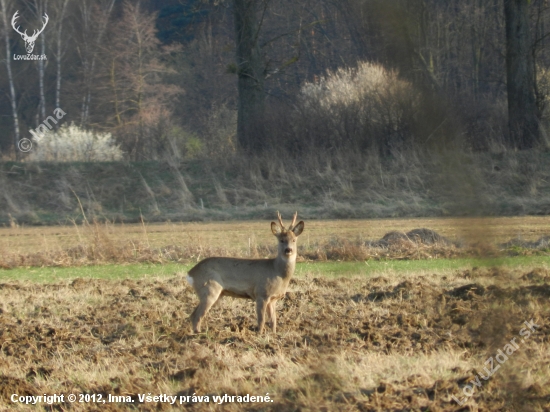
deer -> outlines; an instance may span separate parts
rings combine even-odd
[[[285,296],[287,288],[295,270],[297,253],[297,237],[303,232],[304,226],[303,220],[296,224],[297,212],[295,213],[291,224],[286,229],[278,211],[278,223],[271,222],[271,231],[278,241],[278,253],[275,258],[267,259],[253,259],[218,257],[210,257],[201,261],[188,272],[187,280],[193,288],[198,296],[200,302],[190,316],[194,333],[201,333],[201,321],[215,303],[223,296],[250,299],[256,301],[257,329],[258,334],[263,334],[266,321],[266,311],[270,318],[272,331],[276,334],[276,302]]]
[[[32,36],[27,36],[27,29],[23,33],[19,29],[20,25],[16,27],[16,21],[18,18],[18,10],[13,16],[11,23],[13,28],[17,33],[21,35],[25,43],[26,50],[28,54],[32,53],[34,48],[35,42],[38,37],[43,31],[48,23],[49,19],[48,15],[44,12],[44,20],[42,28],[39,30],[34,30]]]

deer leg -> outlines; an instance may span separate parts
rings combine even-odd
[[[202,319],[216,302],[220,296],[223,289],[217,282],[209,281],[198,292],[200,302],[192,314],[191,317],[193,328],[194,333],[200,333],[201,328],[200,328]]]
[[[268,303],[267,299],[263,298],[258,298],[256,301],[257,320],[258,322],[258,333],[260,334],[263,332],[265,324],[266,318],[266,311],[268,304]]]
[[[268,303],[267,308],[268,313],[271,320],[271,324],[272,330],[275,334],[276,332],[276,326],[277,322],[276,317],[276,300],[273,300]]]

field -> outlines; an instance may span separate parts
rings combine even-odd
[[[145,411],[181,409],[180,402],[194,410],[234,410],[487,411],[550,411],[550,258],[543,237],[550,232],[548,217],[477,219],[420,219],[368,221],[308,221],[299,247],[300,261],[286,298],[278,304],[279,332],[256,336],[254,303],[227,297],[212,309],[206,320],[206,333],[192,335],[187,318],[199,300],[185,280],[186,271],[198,260],[210,255],[265,257],[273,253],[274,241],[265,222],[146,225],[87,225],[41,228],[12,227],[0,229],[0,282],[0,410]],[[408,232],[416,228],[429,228],[446,237],[436,241],[383,236],[390,231]],[[62,403],[29,405],[11,402],[13,393],[18,397],[65,394]],[[78,395],[74,404],[67,399],[69,394]]]

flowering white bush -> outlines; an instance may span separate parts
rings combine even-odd
[[[70,125],[62,125],[58,131],[49,131],[43,134],[39,139],[35,137],[33,144],[34,146],[30,158],[31,161],[57,161],[61,162],[78,161],[88,162],[113,161],[122,159],[123,153],[110,133],[100,133],[93,131],[87,131],[71,123]]]
[[[359,64],[358,69],[346,68],[340,68],[333,72],[329,71],[325,77],[321,77],[317,83],[307,83],[303,85],[301,91],[303,99],[311,104],[317,104],[327,109],[333,107],[341,105],[346,106],[359,102],[368,103],[365,99],[380,96],[387,93],[389,87],[397,81],[397,77],[394,72],[389,72],[381,66],[373,63],[364,62]]]
[[[314,131],[316,141],[323,141],[325,145],[333,147],[343,143],[351,143],[360,147],[377,146],[393,146],[409,138],[409,122],[418,100],[419,94],[409,82],[400,78],[396,72],[388,70],[378,64],[363,62],[356,68],[341,68],[335,71],[330,71],[314,83],[305,83],[300,90],[299,121],[310,131]]]

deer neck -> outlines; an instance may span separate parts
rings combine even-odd
[[[274,265],[277,271],[283,279],[290,279],[295,271],[296,261],[296,255],[288,258],[280,255],[275,258]]]

